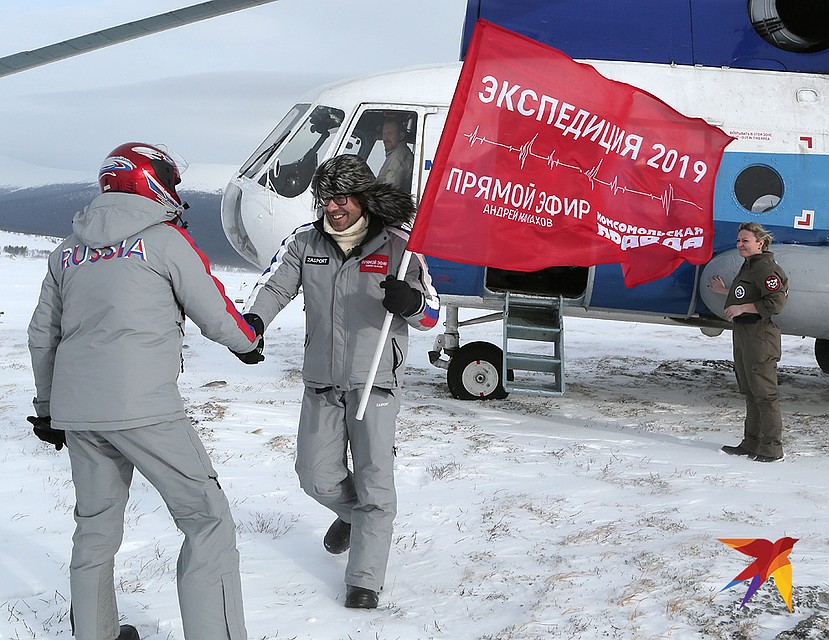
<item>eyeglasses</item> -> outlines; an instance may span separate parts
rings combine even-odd
[[[347,204],[349,196],[348,194],[341,194],[319,199],[317,202],[317,206],[322,207],[326,207],[329,203],[333,201],[337,206],[343,206]]]

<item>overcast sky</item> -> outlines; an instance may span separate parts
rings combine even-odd
[[[466,0],[418,0],[417,4],[397,0],[280,0],[267,4],[127,42],[0,79],[0,184],[14,184],[25,164],[53,169],[88,171],[93,181],[102,158],[116,145],[131,140],[166,143],[192,164],[240,165],[273,128],[290,105],[306,91],[326,82],[416,64],[457,61]],[[199,0],[143,0],[139,3],[114,3],[110,0],[0,0],[0,57],[29,50],[163,12],[196,4]]]

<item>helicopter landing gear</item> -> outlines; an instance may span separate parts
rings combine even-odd
[[[464,400],[483,399],[505,399],[508,395],[503,386],[501,375],[503,356],[502,349],[489,342],[475,341],[462,346],[452,358],[449,364],[447,372],[447,384],[453,397]]]

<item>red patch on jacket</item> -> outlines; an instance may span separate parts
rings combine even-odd
[[[781,287],[781,283],[780,278],[775,275],[767,276],[765,283],[766,288],[770,291],[777,291]]]
[[[386,274],[388,273],[389,257],[381,254],[371,254],[360,261],[360,272],[365,272]]]

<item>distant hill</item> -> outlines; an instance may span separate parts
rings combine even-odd
[[[99,193],[97,184],[55,184],[37,187],[17,189],[0,188],[0,229],[29,234],[65,237],[71,233],[71,221],[74,214],[88,204]],[[189,223],[188,230],[201,250],[207,255],[211,263],[255,269],[237,253],[228,242],[221,227],[220,213],[221,193],[182,190],[181,194],[191,207],[184,216]]]

